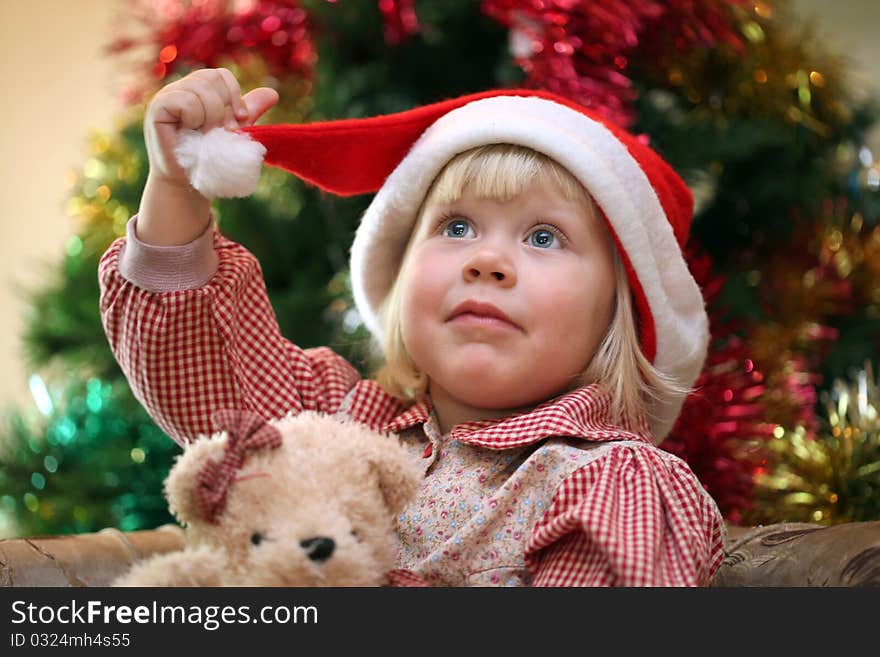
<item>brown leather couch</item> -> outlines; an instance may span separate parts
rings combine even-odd
[[[842,524],[829,527],[798,523],[777,524],[750,528],[730,527],[724,561],[712,584],[716,587],[880,586],[880,521]],[[180,549],[183,545],[183,532],[177,525],[167,525],[154,530],[124,533],[114,529],[106,529],[96,533],[65,536],[8,539],[0,541],[0,586],[36,587],[51,586],[60,587],[106,586],[135,562],[148,556]]]
[[[713,581],[715,587],[750,586],[799,587],[880,586],[880,521],[847,523],[831,526],[797,523],[776,524],[747,529],[730,527],[725,558]]]

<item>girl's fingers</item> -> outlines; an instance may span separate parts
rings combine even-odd
[[[204,123],[199,127],[206,131],[213,128],[223,126],[225,118],[225,108],[227,104],[215,87],[211,82],[200,78],[194,78],[186,88],[197,97],[202,104],[205,112],[205,118]]]
[[[178,124],[183,128],[196,130],[206,122],[206,112],[200,97],[192,91],[185,88],[170,89],[170,87],[152,102],[153,121],[158,124]]]
[[[242,124],[246,123],[248,116],[248,109],[242,97],[240,85],[233,74],[227,69],[215,69],[224,83],[229,93],[232,109],[237,121]]]
[[[240,125],[233,109],[229,104],[224,107],[225,112],[224,117],[224,121],[223,125],[230,130],[236,130],[240,128]]]
[[[195,72],[162,88],[150,102],[145,120],[145,138],[151,169],[155,168],[158,174],[170,180],[186,182],[186,174],[175,159],[175,150],[179,142],[178,130],[185,129],[206,131],[219,127],[238,129],[240,125],[246,123],[249,113],[245,101],[241,96],[240,87],[232,74],[224,69],[208,69]],[[258,105],[261,113],[274,103],[274,99],[267,106],[265,97]]]
[[[237,87],[237,83],[230,72],[223,69],[201,69],[192,74],[193,78],[211,85],[214,90],[224,103],[232,106],[239,101],[240,93]],[[233,80],[234,84],[231,86],[224,72]]]
[[[180,127],[206,130],[222,126],[232,129],[253,123],[278,101],[278,93],[269,88],[258,88],[242,98],[239,83],[228,69],[202,69],[166,86],[153,101],[153,120],[159,123],[180,123]]]
[[[247,107],[248,113],[247,125],[250,125],[256,122],[261,116],[278,102],[279,96],[276,90],[266,87],[262,87],[253,90],[244,96],[243,100]]]

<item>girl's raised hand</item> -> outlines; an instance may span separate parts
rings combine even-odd
[[[147,109],[144,130],[150,168],[150,176],[159,181],[177,186],[189,186],[187,175],[178,163],[175,154],[180,130],[185,129],[206,131],[221,126],[233,130],[252,124],[263,114],[277,103],[279,96],[275,90],[267,87],[256,88],[243,97],[238,82],[229,70],[220,68],[198,70],[162,88],[151,101]]]

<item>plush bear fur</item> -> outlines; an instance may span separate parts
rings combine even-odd
[[[178,458],[164,485],[171,510],[186,527],[187,546],[182,551],[154,557],[139,563],[114,582],[114,586],[381,586],[395,559],[394,519],[417,489],[423,475],[416,459],[408,455],[395,437],[371,431],[361,425],[307,412],[270,423],[282,432],[282,447],[261,449],[249,454],[230,488],[226,505],[214,524],[200,516],[194,486],[207,459],[221,460],[228,438],[226,431],[193,441]]]

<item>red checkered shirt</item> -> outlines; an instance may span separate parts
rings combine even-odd
[[[210,414],[220,408],[245,408],[269,419],[304,410],[341,413],[377,429],[405,436],[426,460],[426,482],[437,476],[431,468],[443,448],[468,449],[470,454],[509,454],[527,472],[526,487],[546,488],[546,505],[539,494],[531,515],[515,512],[531,524],[519,544],[518,562],[525,567],[508,582],[541,586],[708,586],[723,556],[724,524],[716,506],[684,461],[652,445],[645,423],[637,435],[608,423],[609,400],[591,385],[549,401],[524,414],[457,425],[446,437],[434,431],[429,397],[407,408],[370,380],[363,380],[348,362],[328,348],[301,349],[282,336],[268,299],[258,261],[242,246],[225,238],[212,223],[197,240],[181,247],[153,247],[136,239],[136,217],[129,222],[127,237],[113,243],[99,262],[102,321],[111,347],[134,393],[160,427],[179,444],[213,431]],[[450,584],[429,565],[449,553],[451,538],[425,550],[421,545],[402,566],[416,572],[411,577]],[[561,455],[562,470],[541,480],[545,454],[552,448]],[[403,519],[404,542],[422,533],[421,513]],[[480,559],[498,558],[490,536],[484,531]],[[481,584],[506,582],[476,577],[460,581]],[[435,498],[421,507],[429,513]]]

